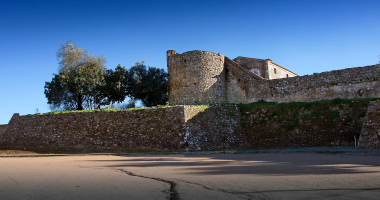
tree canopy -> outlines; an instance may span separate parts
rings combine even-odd
[[[165,105],[167,101],[168,83],[168,75],[163,69],[159,69],[154,67],[146,67],[143,62],[138,62],[128,71],[128,92],[133,98],[141,100],[143,102],[144,106],[149,107],[159,105]]]
[[[107,105],[119,102],[119,103],[124,101],[127,96],[129,96],[129,94],[127,90],[127,85],[129,77],[128,76],[128,71],[125,67],[121,67],[120,63],[114,70],[111,69],[106,71],[104,75],[104,79],[105,83],[102,89],[102,93],[106,100],[105,102]]]
[[[52,109],[53,110],[78,110],[99,108],[100,106],[105,104],[102,89],[104,86],[104,76],[106,59],[101,56],[92,56],[86,51],[78,47],[70,41],[68,41],[64,44],[62,44],[57,53],[57,58],[59,62],[59,73],[55,74],[51,82],[45,82],[45,94]]]
[[[69,41],[62,45],[57,52],[58,65],[59,74],[53,74],[52,82],[45,82],[45,95],[52,110],[79,110],[100,108],[100,106],[123,102],[128,96],[133,100],[127,105],[130,107],[135,105],[136,100],[141,100],[146,107],[166,104],[167,99],[168,81],[168,75],[164,70],[153,67],[146,67],[143,62],[138,62],[128,70],[119,64],[114,70],[105,68],[106,59],[101,56],[92,56],[86,51]]]

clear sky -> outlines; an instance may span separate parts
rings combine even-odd
[[[181,0],[98,1],[66,0],[62,1],[54,0],[29,1],[15,0],[0,0],[0,124],[7,124],[14,113],[20,113],[20,115],[35,114],[37,108],[41,113],[50,112],[44,93],[45,81],[51,81],[53,73],[57,73],[58,64],[56,54],[60,45],[70,40],[93,55],[103,55],[107,60],[106,67],[114,69],[119,63],[129,69],[137,61],[146,60],[146,65],[166,69],[166,50],[174,50],[178,53],[194,50],[204,50],[220,53],[232,59],[238,56],[265,59],[270,58],[276,63],[300,75],[375,64],[379,62],[380,48],[380,0],[248,0],[217,0],[213,1]]]

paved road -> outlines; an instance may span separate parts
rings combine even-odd
[[[307,152],[274,152],[260,153],[240,154],[200,154],[144,156],[120,155],[115,156],[99,155],[44,157],[0,157],[0,199],[183,199],[215,199],[219,200],[230,199],[380,199],[380,154],[372,152],[319,153]]]

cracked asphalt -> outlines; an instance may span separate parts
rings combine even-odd
[[[168,199],[175,200],[198,199],[314,199],[380,199],[380,154],[375,152],[273,152],[257,153],[237,154],[186,154],[164,155],[99,155],[28,157],[0,157],[0,199],[128,199]]]

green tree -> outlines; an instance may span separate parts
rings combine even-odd
[[[80,48],[75,44],[73,44],[70,40],[65,43],[66,44],[61,44],[61,46],[57,52],[56,55],[59,62],[59,66],[58,70],[59,72],[64,71],[70,71],[70,70],[78,68],[78,66],[82,66],[85,64],[96,64],[103,69],[105,69],[105,66],[106,60],[102,55],[98,57],[94,56],[90,56],[89,52]]]
[[[159,69],[154,67],[145,67],[144,62],[137,62],[128,72],[128,77],[126,80],[127,92],[132,98],[141,100],[143,102],[144,106],[148,107],[160,105],[165,105],[167,100],[168,84],[168,75],[163,69]]]
[[[69,40],[65,44],[61,44],[61,46],[57,53],[57,57],[59,62],[59,73],[55,74],[51,82],[45,82],[45,95],[52,110],[78,110],[99,108],[107,103],[103,90],[106,83],[104,79],[106,59],[101,56],[92,56],[86,51],[78,47]]]
[[[69,41],[64,44],[62,44],[57,53],[57,57],[59,65],[58,74],[53,74],[53,78],[51,82],[45,82],[45,95],[52,110],[79,110],[100,108],[100,106],[123,102],[127,96],[132,99],[126,107],[134,107],[135,103],[137,99],[141,100],[145,106],[149,107],[153,106],[166,104],[167,99],[168,81],[168,75],[164,70],[151,67],[146,67],[143,62],[137,62],[129,71],[119,64],[114,70],[105,68],[106,59],[101,56],[92,56],[86,51]]]
[[[127,90],[127,83],[128,73],[127,69],[119,64],[115,69],[115,70],[110,69],[105,72],[105,78],[104,76],[105,83],[103,86],[102,90],[102,94],[105,99],[105,103],[108,104],[112,104],[117,102],[119,103],[123,102],[128,95]]]

